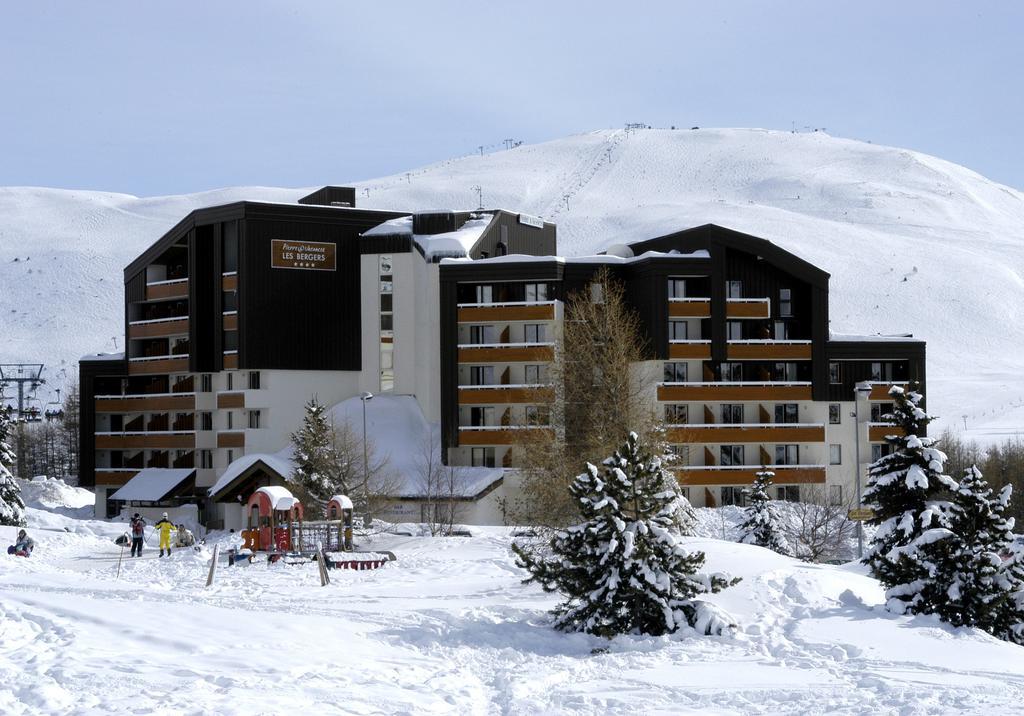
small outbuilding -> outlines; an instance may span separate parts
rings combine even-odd
[[[303,505],[287,488],[280,486],[263,486],[254,491],[247,502],[248,528],[246,536],[246,546],[256,551],[290,551],[300,547],[302,540]]]

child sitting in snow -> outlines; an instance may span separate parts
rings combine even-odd
[[[34,540],[27,535],[26,531],[23,529],[18,532],[16,543],[8,548],[8,554],[25,557],[29,557],[34,548]]]

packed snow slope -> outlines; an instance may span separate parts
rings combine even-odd
[[[949,424],[961,425],[966,414],[969,437],[998,438],[1024,427],[1024,396],[1018,347],[1024,342],[1024,195],[959,166],[924,154],[813,133],[794,133],[749,129],[658,130],[604,130],[486,155],[452,159],[391,177],[355,182],[339,161],[338,183],[357,186],[359,206],[408,210],[474,207],[481,186],[484,205],[537,214],[557,223],[560,251],[570,255],[595,253],[614,243],[643,239],[710,222],[767,238],[832,273],[831,328],[836,333],[910,332],[928,341],[929,407]],[[28,188],[0,188],[0,312],[3,337],[0,360],[45,361],[56,368],[72,366],[81,354],[121,347],[121,268],[192,208],[242,199],[293,201],[309,190],[249,187],[182,196],[142,199],[120,194]]]
[[[474,529],[473,537],[377,536],[362,546],[395,551],[398,560],[374,571],[332,571],[332,584],[321,588],[315,564],[219,566],[213,587],[205,588],[211,549],[176,550],[170,559],[157,559],[153,534],[141,559],[126,559],[117,578],[119,549],[112,542],[125,525],[79,519],[31,508],[29,529],[39,545],[30,559],[0,555],[0,713],[12,715],[141,713],[238,714],[586,714],[609,713],[664,714],[999,714],[1017,712],[1024,701],[1024,650],[971,629],[952,629],[931,618],[894,616],[884,611],[880,586],[857,568],[804,564],[755,547],[700,537],[689,538],[688,546],[706,551],[709,569],[742,577],[742,583],[710,598],[736,617],[736,631],[724,637],[705,637],[688,630],[663,638],[624,636],[611,640],[553,631],[548,613],[557,598],[527,584],[510,551],[511,536],[506,528]],[[14,528],[0,528],[0,547],[13,538]]]

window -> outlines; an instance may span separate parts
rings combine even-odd
[[[871,414],[870,421],[875,423],[882,422],[887,422],[890,418],[885,417],[892,415],[894,408],[894,403],[888,402],[883,403],[871,403]]]
[[[470,385],[494,385],[494,366],[470,366]]]
[[[792,316],[792,306],[791,289],[783,288],[779,292],[779,315],[782,317],[788,317]]]
[[[794,362],[778,362],[773,365],[773,380],[791,382],[797,380],[797,364]]]
[[[669,320],[669,340],[687,340],[688,336],[688,323],[684,320]]]
[[[248,386],[250,390],[259,390],[261,387],[261,376],[259,371],[249,371],[249,379]]]
[[[472,407],[470,410],[470,425],[476,427],[488,426],[494,424],[494,407]]]
[[[785,404],[776,404],[774,407],[774,423],[799,423],[799,406],[795,403],[787,403]]]
[[[259,429],[261,426],[261,410],[249,410],[248,413],[248,425],[249,429]]]
[[[684,362],[666,362],[664,365],[664,382],[669,383],[678,383],[687,381],[687,364]]]
[[[871,381],[880,382],[889,382],[893,380],[893,363],[889,362],[873,362],[871,365]]]
[[[238,334],[237,330],[227,330],[223,332],[223,345],[222,347],[224,351],[238,351]]]
[[[199,451],[200,455],[200,467],[204,469],[209,469],[213,467],[213,459],[212,450],[204,449]]]
[[[233,411],[226,411],[226,421],[227,429],[229,430],[233,429]]]
[[[841,506],[843,503],[842,485],[829,485],[829,501],[832,506]]]
[[[234,449],[228,449],[226,453],[226,466],[230,466],[230,465],[234,460]]]
[[[742,281],[726,281],[726,288],[727,298],[742,298]]]
[[[380,311],[384,313],[391,313],[393,310],[393,294],[389,293],[382,293],[380,296]]]
[[[840,363],[836,362],[829,362],[829,380],[830,384],[841,384],[841,374]]]
[[[525,286],[525,300],[528,302],[542,302],[547,300],[548,287],[546,283],[527,283]]]
[[[546,326],[542,324],[526,324],[524,328],[525,343],[541,343],[545,342],[546,336]]]
[[[233,390],[233,373],[226,373],[226,380],[227,390],[229,391]]]
[[[493,344],[497,342],[496,330],[494,326],[488,325],[475,325],[469,327],[470,344],[478,345]]]
[[[532,426],[544,426],[550,424],[550,410],[545,406],[526,406],[525,412],[526,424]]]
[[[686,289],[686,283],[685,279],[671,278],[668,281],[668,294],[670,299],[684,298],[687,296]]]
[[[829,412],[829,424],[841,424],[841,406],[837,403],[831,403],[828,408]]]
[[[393,314],[389,314],[382,313],[380,316],[380,328],[382,332],[389,332],[394,330],[393,325]]]
[[[743,372],[741,363],[735,362],[732,363],[724,362],[720,364],[721,378],[722,381],[731,382],[740,382],[743,380],[742,376]]]
[[[743,340],[743,323],[740,321],[726,321],[727,337],[728,340]]]
[[[774,324],[773,339],[780,341],[789,340],[789,324],[784,321],[775,321]]]
[[[740,424],[744,422],[744,412],[742,404],[721,404],[721,422],[731,424]]]
[[[744,465],[744,446],[740,445],[722,445],[720,448],[720,464],[723,466],[731,466]]]
[[[665,406],[665,422],[672,425],[680,425],[688,423],[688,406],[685,404],[669,404]]]
[[[393,344],[387,343],[382,343],[380,357],[380,390],[383,392],[389,392],[393,390],[394,384],[394,379]]]
[[[782,486],[777,488],[776,492],[778,500],[793,502],[800,502],[799,486]]]
[[[204,392],[207,393],[212,392],[212,374],[202,374],[200,381],[200,392]]]
[[[238,308],[237,297],[237,291],[222,291],[222,312],[237,312]]]
[[[744,502],[744,488],[729,486],[725,486],[721,488],[720,496],[721,494],[720,504],[724,506],[728,505],[743,506]]]
[[[472,448],[471,453],[471,465],[474,467],[495,467],[495,450],[491,447],[487,448]]]
[[[592,283],[590,288],[591,292],[591,302],[597,304],[604,304],[604,285],[597,282]]]
[[[476,303],[485,304],[493,303],[493,287],[490,285],[477,285],[475,288],[475,295]]]
[[[524,368],[524,383],[528,385],[539,385],[543,383],[543,365],[526,365]]]
[[[829,446],[830,450],[830,465],[838,465],[842,464],[841,449],[841,444],[832,444]]]
[[[205,431],[209,431],[213,430],[213,419],[212,412],[200,412],[200,430]]]
[[[775,445],[775,465],[799,465],[799,445]]]
[[[888,444],[874,444],[871,446],[872,450],[871,457],[873,463],[888,455],[892,453],[892,446]]]

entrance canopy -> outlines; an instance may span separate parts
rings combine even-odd
[[[133,502],[161,502],[172,498],[190,495],[194,490],[196,470],[192,468],[173,469],[163,468],[145,468],[138,473],[112,495],[109,499]]]

